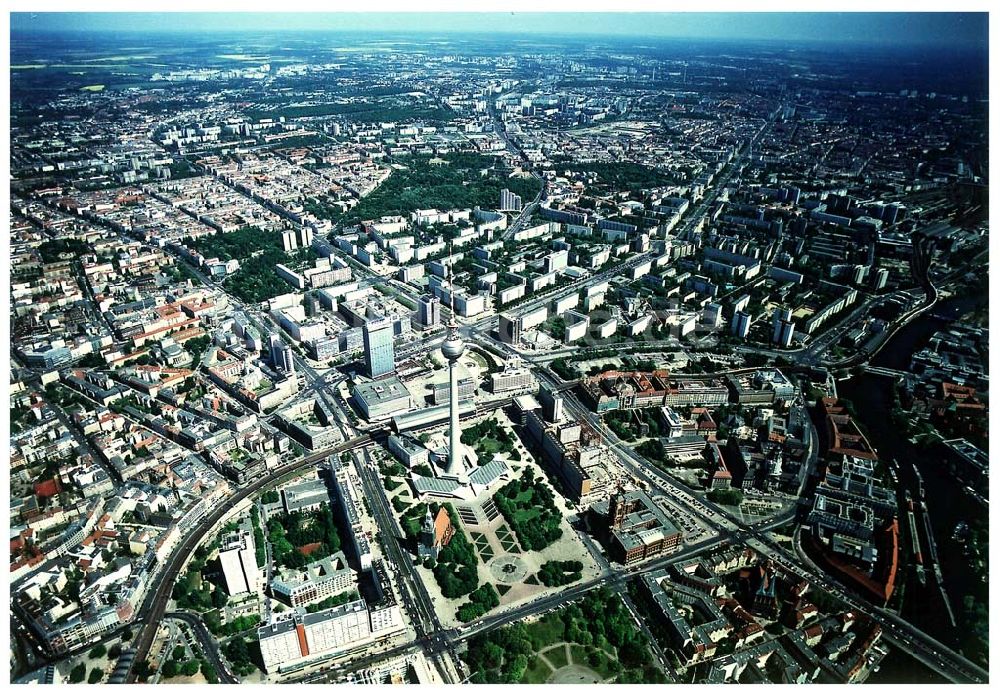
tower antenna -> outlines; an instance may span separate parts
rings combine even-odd
[[[448,277],[449,283],[449,288],[450,308],[451,314],[449,328],[457,328],[457,324],[455,319],[454,296],[454,290],[455,292],[453,265],[454,261],[453,256],[453,242],[449,241]]]

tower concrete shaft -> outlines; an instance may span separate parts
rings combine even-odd
[[[449,360],[449,367],[450,391],[449,397],[450,415],[449,450],[449,456],[447,468],[447,473],[451,475],[461,475],[464,471],[463,457],[461,451],[459,416],[459,396],[457,360]]]
[[[450,417],[449,446],[449,454],[446,470],[446,474],[458,476],[461,480],[465,477],[464,460],[461,450],[459,415],[459,395],[457,363],[464,351],[464,342],[458,331],[458,326],[455,318],[454,299],[455,288],[452,282],[451,266],[449,264],[449,285],[451,312],[449,323],[449,335],[441,346],[442,355],[449,361],[449,413]]]

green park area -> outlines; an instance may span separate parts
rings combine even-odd
[[[634,441],[645,432],[647,436],[658,437],[662,432],[661,424],[657,416],[657,410],[652,408],[635,410],[617,410],[607,413],[604,417],[606,424],[622,441]]]
[[[400,517],[400,523],[406,538],[415,552],[421,529],[428,505],[427,503],[418,503],[402,513]],[[433,515],[438,505],[432,502],[431,507]]]
[[[269,518],[267,524],[267,532],[276,564],[283,567],[300,568],[312,561],[328,556],[340,550],[341,543],[332,512],[327,505],[315,511],[276,515]]]
[[[624,683],[664,683],[664,675],[653,663],[647,638],[639,631],[622,600],[609,589],[602,588],[591,592],[582,599],[533,623],[519,623],[471,637],[464,659],[472,670],[471,683],[613,682]]]
[[[254,665],[261,662],[259,650],[259,643],[255,640],[249,642],[243,634],[232,637],[222,648],[222,652],[228,660],[236,674],[244,677],[254,672],[258,668]]]
[[[516,535],[520,546],[526,550],[542,550],[561,538],[562,532],[560,525],[563,516],[555,506],[553,493],[541,479],[536,479],[531,468],[526,468],[519,479],[512,481],[498,490],[494,496],[494,503]]]
[[[566,359],[561,357],[552,361],[549,366],[559,377],[566,381],[571,381],[580,378],[579,370],[574,366],[568,363]]]
[[[416,156],[399,159],[399,163],[406,168],[397,169],[374,191],[360,201],[341,221],[348,223],[389,215],[408,214],[420,209],[435,208],[441,210],[474,208],[495,209],[499,204],[501,190],[505,188],[521,196],[526,202],[534,198],[540,187],[539,182],[529,177],[509,177],[507,172],[497,170],[498,158],[464,152],[443,155],[444,164],[432,164],[429,156]]]
[[[280,234],[248,226],[232,232],[220,233],[185,239],[186,244],[208,258],[217,257],[223,260],[237,259],[240,263],[240,269],[224,281],[225,287],[242,300],[257,303],[291,290],[291,286],[277,275],[275,267],[278,263],[289,263],[289,257],[282,248]]]
[[[659,187],[675,183],[675,175],[640,164],[620,161],[618,162],[574,162],[559,165],[560,170],[567,170],[583,173],[593,173],[596,178],[595,188],[600,190],[617,191]]]
[[[387,459],[378,463],[379,470],[382,475],[383,486],[387,492],[391,492],[395,490],[404,483],[400,479],[407,475],[407,469],[398,461]],[[397,508],[397,512],[403,511],[397,504],[405,504],[398,498],[394,498],[393,503]]]
[[[192,652],[189,659],[188,647],[182,644],[174,647],[161,667],[161,675],[166,679],[182,676],[193,676],[200,671],[209,683],[218,683],[218,677],[215,669],[202,653],[199,646],[191,646]],[[221,650],[228,660],[234,673],[239,676],[245,677],[257,670],[256,664],[261,661],[258,642],[248,640],[244,634],[237,634],[223,643]]]
[[[740,490],[734,489],[713,489],[706,494],[708,500],[717,504],[732,506],[739,506],[743,500],[743,494]]]
[[[41,256],[44,263],[53,263],[59,261],[64,254],[71,258],[77,258],[82,255],[92,251],[91,245],[81,239],[69,238],[43,241],[37,248],[37,250]]]
[[[463,444],[474,448],[480,464],[488,463],[498,453],[512,454],[515,450],[513,439],[509,431],[504,428],[494,418],[488,418],[464,430],[461,435],[461,440]]]

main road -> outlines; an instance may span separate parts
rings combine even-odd
[[[418,574],[409,553],[402,548],[396,532],[396,523],[386,497],[385,492],[367,449],[359,449],[352,453],[353,458],[372,512],[380,531],[379,543],[387,558],[397,570],[398,583],[404,604],[408,607],[419,640],[443,629],[431,599]],[[435,654],[432,659],[445,682],[451,682],[451,673],[439,654]],[[457,654],[453,654],[457,664]]]
[[[166,614],[166,617],[182,621],[188,624],[201,644],[205,655],[215,668],[220,682],[227,684],[235,684],[240,681],[231,673],[227,664],[220,656],[217,643],[211,635],[200,616],[183,611],[175,611]]]

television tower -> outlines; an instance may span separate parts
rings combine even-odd
[[[458,476],[460,480],[465,477],[464,462],[461,450],[459,419],[459,394],[457,366],[457,362],[465,350],[464,342],[458,332],[458,328],[455,318],[453,272],[453,259],[449,257],[449,283],[450,305],[451,312],[448,325],[449,333],[441,348],[442,354],[449,362],[450,393],[449,398],[450,419],[449,448],[448,460],[445,471],[449,476]]]

